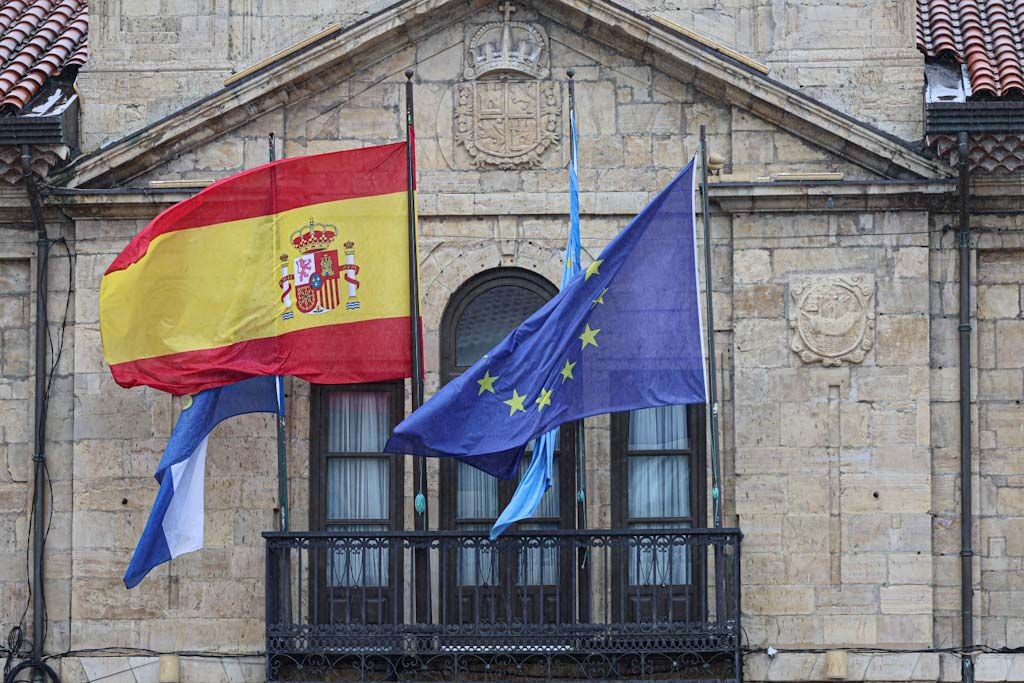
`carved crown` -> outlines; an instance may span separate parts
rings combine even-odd
[[[290,237],[292,244],[296,249],[305,254],[325,249],[332,243],[338,232],[334,225],[316,223],[310,218],[309,224],[302,227],[292,233]]]
[[[498,7],[504,14],[504,21],[485,24],[474,33],[467,46],[467,66],[464,73],[467,78],[476,78],[492,72],[516,72],[539,78],[545,78],[549,72],[548,42],[546,34],[540,25],[510,21],[510,15],[517,10],[510,2],[504,2]]]

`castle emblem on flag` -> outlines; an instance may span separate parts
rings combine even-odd
[[[282,290],[281,300],[286,309],[282,316],[283,321],[294,318],[293,304],[300,313],[312,315],[323,314],[341,306],[343,287],[346,295],[344,305],[347,310],[359,309],[360,305],[357,294],[360,283],[356,277],[359,272],[359,266],[355,264],[355,243],[344,242],[344,262],[340,258],[338,249],[330,249],[339,232],[334,225],[317,223],[311,218],[309,223],[291,234],[290,242],[299,255],[291,258],[287,255],[282,255],[280,286]]]

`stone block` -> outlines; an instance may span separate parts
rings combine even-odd
[[[784,316],[785,304],[785,286],[777,284],[759,284],[746,286],[736,286],[733,291],[733,311],[736,319],[751,318],[778,318]]]
[[[733,258],[733,272],[736,283],[751,283],[766,282],[772,278],[772,272],[771,255],[769,251],[760,249],[742,249],[734,251]]]
[[[780,514],[788,510],[786,491],[787,477],[779,475],[760,475],[753,477],[737,477],[736,483],[735,502],[737,514],[741,516],[765,514]]]
[[[788,325],[784,319],[747,319],[736,321],[734,337],[736,362],[737,366],[771,367],[788,367],[790,352],[788,346]]]
[[[743,592],[743,609],[745,613],[772,615],[787,615],[810,614],[814,612],[814,588],[797,586],[766,586],[758,590]]]
[[[927,279],[929,274],[928,261],[928,247],[904,247],[894,251],[895,262],[894,277],[904,279]]]
[[[862,553],[844,554],[841,558],[841,575],[844,583],[858,584],[867,583],[883,584],[887,579],[886,554],[876,553],[860,552]]]
[[[822,617],[824,632],[824,638],[829,647],[838,646],[874,645],[877,641],[876,620],[875,615],[829,615]]]
[[[908,365],[927,365],[929,361],[929,322],[926,316],[879,315],[877,319],[877,331],[875,351],[876,361],[880,366]]]
[[[884,586],[880,589],[880,609],[882,614],[930,614],[932,610],[932,586],[908,585]]]
[[[1000,368],[1024,368],[1024,320],[1001,320],[996,323],[995,330],[995,340],[996,350],[995,354],[996,366]]]
[[[1020,301],[1020,285],[1015,283],[1010,285],[980,285],[976,286],[977,306],[977,316],[982,319],[1015,318],[1019,316],[1021,308]]]
[[[667,102],[665,103],[642,103],[622,104],[618,105],[618,133],[623,134],[669,134],[678,133],[682,125],[682,112],[680,104]]]

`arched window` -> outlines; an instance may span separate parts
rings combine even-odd
[[[445,384],[461,374],[558,292],[556,287],[537,274],[518,268],[501,268],[483,272],[469,279],[453,294],[443,315],[441,327],[441,380]],[[516,481],[500,481],[462,462],[445,459],[441,461],[440,511],[442,528],[453,530],[487,530],[510,499],[516,485]],[[516,526],[521,530],[575,527],[575,453],[571,426],[561,429],[552,488],[547,492],[535,517]],[[454,580],[461,585],[497,585],[500,569],[495,558],[480,557],[470,552],[463,552],[455,561],[457,565]],[[534,585],[553,584],[559,581],[558,558],[552,554],[548,557],[530,558],[524,582]],[[529,448],[521,469],[527,465]]]

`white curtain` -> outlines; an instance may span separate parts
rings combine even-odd
[[[388,457],[337,456],[327,458],[327,519],[350,520],[344,524],[329,524],[328,531],[387,531],[390,510],[389,486],[390,470]],[[388,394],[381,392],[332,392],[328,398],[328,451],[334,453],[380,453],[388,435],[390,423]],[[336,549],[328,556],[330,584],[337,587],[371,587],[388,585],[388,553],[386,547],[349,549]]]
[[[629,447],[630,451],[643,450],[687,450],[689,446],[685,405],[674,405],[634,410],[629,413]]]
[[[457,462],[457,496],[456,515],[458,519],[476,518],[481,519],[495,519],[498,514],[498,480],[484,472],[463,462]],[[457,583],[462,586],[486,585],[491,586],[496,585],[499,575],[498,554],[484,547],[473,546],[460,548],[458,552],[457,569]],[[489,530],[491,524],[481,523],[457,523],[460,530]]]
[[[330,452],[358,452],[381,453],[390,431],[389,394],[382,392],[334,392],[329,395],[328,404],[328,448]]]
[[[633,411],[629,414],[629,450],[634,451],[668,451],[661,455],[628,455],[628,515],[630,519],[645,518],[690,517],[690,456],[671,452],[689,449],[685,406],[665,406]],[[666,541],[648,537],[630,547],[629,572],[631,585],[689,584],[690,576],[687,548],[681,545],[673,546]],[[676,529],[689,527],[687,523],[659,522],[638,522],[630,526],[652,529]]]
[[[557,543],[551,538],[549,543],[535,548],[527,548],[519,557],[517,572],[519,585],[550,585],[557,584],[559,571]],[[560,488],[558,460],[558,455],[556,452],[551,473],[552,485],[545,493],[534,516],[559,518],[559,492]],[[521,531],[559,529],[559,522],[524,522],[517,526]],[[521,474],[526,470],[532,457],[532,441],[530,445],[531,451],[523,459]]]

